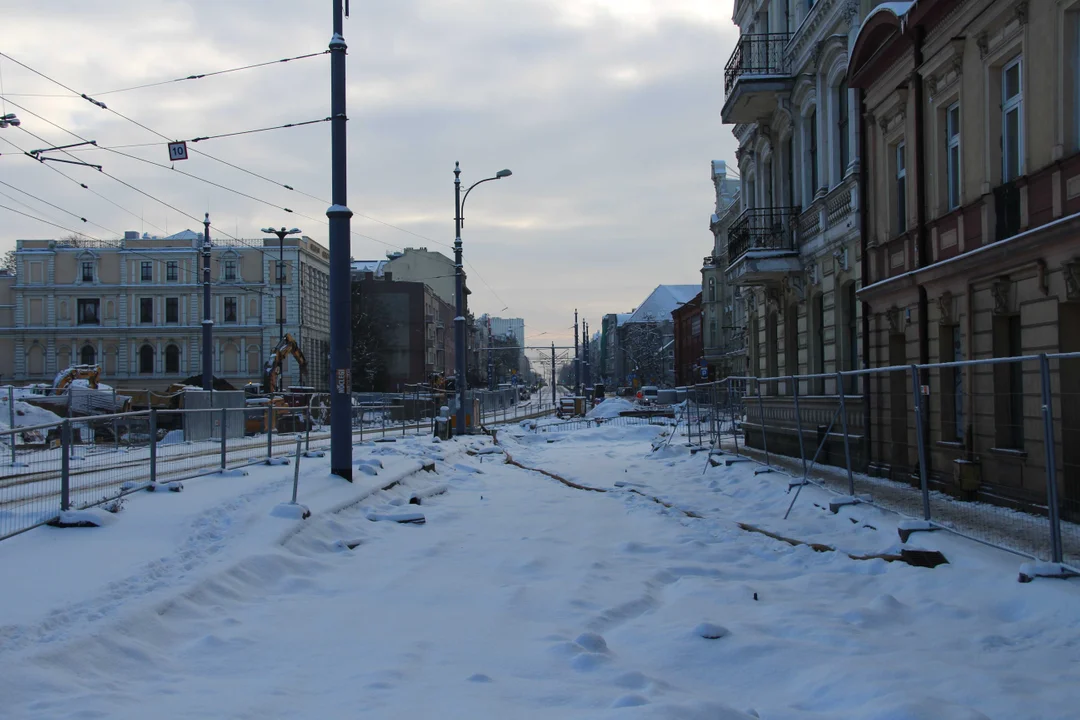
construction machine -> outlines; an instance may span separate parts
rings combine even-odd
[[[58,395],[76,380],[86,380],[89,388],[98,390],[101,371],[100,365],[73,365],[59,372],[56,376],[53,383],[52,390],[54,395]]]
[[[262,383],[249,383],[245,388],[247,399],[246,403],[249,410],[245,424],[245,431],[249,433],[266,432],[266,416],[265,407],[271,407],[275,429],[280,432],[293,432],[303,429],[306,425],[306,418],[296,416],[291,407],[305,407],[310,393],[309,389],[304,388],[305,392],[292,392],[293,387],[288,394],[280,394],[279,382],[283,363],[289,356],[294,357],[302,379],[306,370],[306,359],[294,337],[287,332],[279,341],[264,364]]]

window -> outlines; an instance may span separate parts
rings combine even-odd
[[[714,278],[710,278],[708,282],[708,296],[710,302],[716,302],[716,286]]]
[[[80,363],[83,365],[94,365],[96,362],[96,351],[94,347],[88,344],[88,345],[83,346],[80,352]]]
[[[280,283],[286,281],[286,264],[282,262],[276,262],[276,271],[275,280]]]
[[[140,298],[140,323],[151,324],[154,322],[154,305],[153,298]]]
[[[77,320],[79,325],[95,325],[100,323],[100,301],[97,299],[77,299]]]
[[[141,262],[141,271],[140,278],[142,282],[152,282],[152,262],[148,261]]]
[[[813,347],[813,374],[825,373],[825,320],[823,298],[823,294],[816,294],[812,301],[813,331],[812,343]],[[815,378],[812,383],[811,393],[821,395],[825,394],[824,378]]]
[[[963,416],[963,367],[942,367],[940,373],[942,392],[941,414],[942,418],[942,439],[947,442],[962,442],[964,437]],[[961,341],[961,330],[959,325],[941,325],[939,329],[939,354],[941,363],[949,363],[963,360]]]
[[[169,282],[176,282],[178,279],[178,261],[167,261],[166,266],[166,280]]]
[[[83,282],[93,282],[94,278],[94,265],[93,261],[83,261],[81,264],[81,278]]]
[[[895,165],[896,169],[895,180],[896,206],[896,234],[904,233],[907,229],[906,182],[905,143],[901,142],[896,145],[895,152]]]
[[[836,185],[844,178],[849,163],[850,149],[850,139],[848,135],[848,115],[849,111],[847,78],[840,82],[838,89],[837,105],[838,113],[838,146],[839,172]]]
[[[818,154],[817,131],[817,113],[815,108],[812,112],[809,118],[808,161],[809,167],[810,181],[809,196],[803,205],[808,205],[813,201],[818,189]]]
[[[153,374],[154,370],[155,354],[154,348],[149,345],[143,345],[139,350],[138,356],[139,374]]]
[[[171,344],[165,348],[165,373],[180,373],[180,350],[178,346]]]
[[[165,319],[166,323],[179,323],[179,298],[166,298],[165,303]]]
[[[1002,182],[1008,182],[1015,179],[1021,175],[1023,166],[1022,67],[1022,57],[1017,57],[1002,69],[1002,155],[1003,163]]]
[[[286,298],[283,296],[279,296],[276,300],[277,304],[277,313],[276,322],[284,322],[287,320],[286,309]]]
[[[224,279],[228,281],[233,281],[237,279],[237,264],[235,260],[226,260],[224,264]]]
[[[224,322],[233,323],[237,322],[237,299],[234,297],[226,297],[224,300]]]
[[[788,207],[795,208],[795,181],[794,168],[795,164],[794,143],[794,133],[788,137],[786,148],[787,172],[788,194]]]
[[[946,146],[947,150],[946,161],[947,195],[947,209],[952,210],[960,206],[960,179],[961,167],[960,144],[960,107],[958,101],[947,108],[946,113]]]

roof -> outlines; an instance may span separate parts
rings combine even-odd
[[[661,322],[670,319],[672,311],[681,305],[691,301],[701,290],[700,283],[691,285],[659,285],[625,322],[632,323]]]
[[[873,81],[874,77],[860,77],[860,74],[895,36],[903,35],[913,9],[917,6],[917,1],[901,1],[897,2],[885,2],[875,7],[869,12],[860,25],[849,54],[848,76],[851,87],[862,88]]]
[[[353,260],[351,263],[351,272],[356,273],[363,273],[370,272],[374,273],[376,277],[383,277],[385,267],[390,260],[382,259],[384,260]]]
[[[164,238],[166,240],[199,240],[203,239],[203,234],[195,232],[189,229],[184,230]]]

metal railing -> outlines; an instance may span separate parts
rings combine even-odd
[[[793,488],[811,482],[839,494],[833,506],[868,502],[912,518],[901,527],[948,531],[1042,561],[1080,569],[1080,352],[900,366],[826,374],[763,378],[735,377],[694,387],[688,394],[685,432],[692,443],[755,459],[794,475]]]
[[[69,418],[0,430],[0,540],[58,519],[60,512],[110,504],[130,493],[171,482],[233,471],[254,464],[282,464],[301,447],[306,452],[329,446],[329,395],[311,394],[304,405],[268,404],[197,409],[160,409]],[[352,424],[354,441],[432,434],[440,407],[438,395],[417,399],[409,406],[399,397],[353,403]],[[549,397],[541,396],[503,406],[475,401],[479,413],[473,426],[496,425],[555,413]]]
[[[725,67],[725,95],[730,95],[732,88],[739,79],[747,75],[764,76],[789,75],[789,63],[784,51],[791,37],[790,33],[773,33],[771,34],[755,34],[741,35],[737,44]]]
[[[748,208],[733,222],[728,232],[728,253],[729,265],[738,261],[742,255],[751,250],[796,250],[797,246],[792,224],[800,211],[796,208],[780,207]]]

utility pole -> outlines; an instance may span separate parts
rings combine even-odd
[[[577,309],[576,308],[574,314],[575,318],[574,331],[575,329],[574,342],[574,395],[580,395],[580,370],[579,347],[579,322]]]
[[[492,330],[491,316],[488,314],[487,321],[488,360],[488,389],[493,391],[496,387],[495,378],[495,363],[492,344],[493,339]]]
[[[331,61],[332,204],[328,210],[330,253],[330,314],[331,346],[330,351],[331,389],[331,473],[352,482],[351,322],[350,277],[350,220],[353,213],[347,206],[346,63],[347,46],[343,37],[343,0],[333,0],[333,35],[329,46]]]
[[[202,250],[203,272],[203,313],[204,317],[202,323],[202,383],[204,391],[213,391],[213,342],[212,338],[213,324],[211,313],[211,298],[210,269],[211,253],[210,222],[208,212],[204,219],[204,234]]]
[[[551,342],[551,368],[552,378],[551,387],[552,403],[555,407],[557,400],[556,394],[557,392],[557,385],[556,362],[555,348],[554,341]]]
[[[455,267],[455,343],[457,407],[455,435],[462,435],[466,433],[466,385],[467,355],[466,323],[464,299],[464,285],[461,230],[462,223],[461,208],[460,166],[455,162],[454,176],[455,202],[455,241],[454,245]]]

